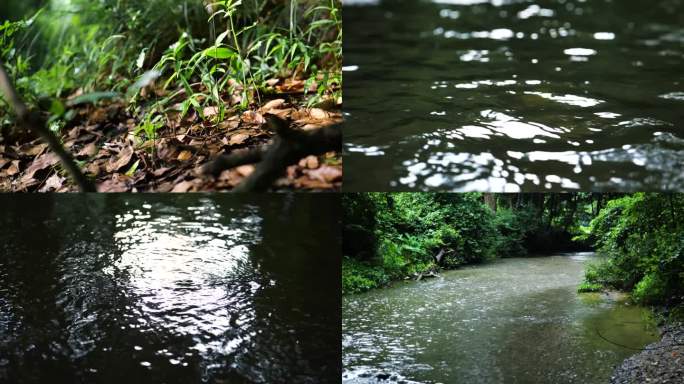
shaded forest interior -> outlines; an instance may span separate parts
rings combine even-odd
[[[471,193],[460,194],[400,193],[356,193],[343,196],[344,222],[343,251],[343,293],[355,293],[386,285],[395,280],[417,279],[436,274],[439,270],[457,268],[464,265],[481,263],[504,257],[544,256],[559,252],[596,251],[601,257],[588,268],[580,291],[595,291],[610,289],[630,291],[634,299],[642,303],[661,304],[674,308],[684,302],[684,226],[680,223],[684,210],[684,194],[553,193],[505,194]]]
[[[279,189],[338,190],[341,184],[341,75],[342,53],[340,1],[248,1],[158,0],[139,2],[68,0],[10,1],[0,4],[0,68],[7,74],[0,100],[0,191],[74,191],[79,172],[102,192],[231,190],[247,181],[248,189]],[[49,148],[44,136],[52,135],[77,165],[71,168],[52,143]],[[16,88],[18,101],[8,95],[7,88]]]

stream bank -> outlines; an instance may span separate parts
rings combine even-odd
[[[665,326],[661,329],[662,337],[660,341],[647,345],[644,350],[623,361],[614,371],[610,379],[610,384],[663,383],[679,383],[684,381],[684,323],[678,323]]]

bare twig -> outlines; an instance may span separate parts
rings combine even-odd
[[[235,151],[229,154],[225,154],[220,156],[211,162],[202,167],[202,173],[213,175],[214,177],[218,177],[222,171],[244,165],[257,163],[261,161],[265,152],[269,148],[266,146],[250,149],[246,149]]]
[[[48,128],[43,118],[37,112],[30,112],[17,93],[5,70],[2,62],[0,60],[0,90],[5,97],[6,101],[14,111],[16,115],[18,124],[26,130],[32,130],[38,133],[51,149],[58,157],[65,168],[79,187],[82,192],[96,192],[94,185],[85,176],[75,162],[70,154],[64,149],[59,140]]]
[[[341,124],[324,127],[311,131],[303,131],[290,128],[290,123],[272,114],[265,114],[268,126],[277,133],[271,145],[254,149],[223,155],[202,167],[202,173],[217,176],[223,171],[237,166],[259,162],[254,172],[235,188],[232,192],[262,192],[268,190],[275,180],[283,174],[288,166],[297,163],[300,159],[310,155],[317,155],[332,151],[340,151],[342,144]]]

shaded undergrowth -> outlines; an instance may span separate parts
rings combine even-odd
[[[0,24],[0,57],[21,95],[28,103],[45,115],[51,129],[60,135],[66,147],[75,154],[88,175],[109,190],[171,190],[186,181],[192,190],[230,188],[252,170],[246,168],[224,175],[223,180],[199,181],[192,171],[215,155],[268,142],[273,134],[263,129],[265,112],[294,120],[299,128],[311,129],[340,121],[341,93],[342,33],[339,1],[285,1],[272,0],[211,2],[159,0],[145,2],[72,0],[36,2],[23,18]],[[0,100],[0,124],[2,128],[0,186],[6,190],[69,190],[60,168],[31,134],[16,128],[11,110]],[[304,160],[288,173],[281,184],[286,188],[339,189],[342,162],[336,152]],[[168,178],[164,169],[183,170]]]

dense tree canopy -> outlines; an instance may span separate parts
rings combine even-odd
[[[589,266],[581,291],[590,291],[610,288],[630,291],[636,301],[675,307],[684,300],[684,194],[608,194],[588,193],[566,194],[491,194],[363,193],[344,195],[344,239],[343,288],[346,293],[362,291],[408,277],[417,277],[439,268],[449,269],[468,264],[479,263],[498,257],[512,257],[593,248],[600,254],[600,261]]]
[[[361,291],[409,276],[418,276],[438,268],[453,268],[466,264],[478,263],[498,257],[510,257],[563,250],[586,249],[586,242],[572,237],[583,234],[582,230],[605,203],[606,196],[587,193],[583,194],[503,194],[499,195],[475,193],[455,194],[405,193],[362,193],[343,196],[345,213],[344,224],[345,258],[343,268],[343,287],[346,292]]]
[[[682,303],[684,299],[684,227],[681,222],[684,212],[684,194],[656,194],[638,193],[610,201],[592,222],[586,235],[596,246],[598,252],[606,256],[605,261],[595,265],[586,272],[586,286],[595,288],[608,287],[631,291],[633,298],[642,303],[665,304],[672,306]]]

